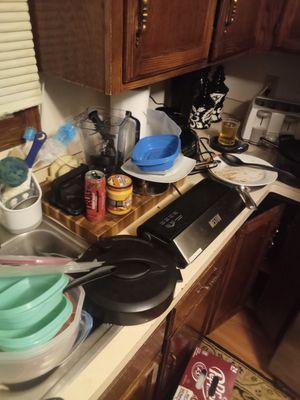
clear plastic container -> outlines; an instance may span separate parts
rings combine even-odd
[[[82,314],[82,309],[85,293],[82,287],[72,289],[68,292],[76,306],[76,309],[73,321],[60,333],[48,342],[46,344],[40,345],[26,351],[18,352],[0,352],[0,383],[7,384],[15,384],[31,380],[43,375],[62,363],[70,353],[79,334],[80,323]]]
[[[132,117],[131,113],[123,110],[111,110],[110,112],[100,107],[90,107],[83,113],[75,117],[75,123],[81,130],[81,137],[85,155],[86,161],[90,167],[98,169],[107,174],[112,173],[129,158],[135,144],[139,137],[139,123],[136,119]]]

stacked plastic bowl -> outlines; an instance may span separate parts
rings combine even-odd
[[[181,148],[181,143],[179,137],[176,135],[163,134],[159,135],[150,136],[140,139],[134,148],[131,159],[134,164],[137,165],[140,170],[147,173],[153,172],[154,173],[168,170],[172,167],[178,156]]]
[[[66,295],[62,292],[69,280],[67,276],[62,274],[52,275],[30,276],[22,278],[0,278],[0,383],[18,383],[30,380],[42,375],[60,364],[69,354],[79,334],[82,318],[82,307],[84,299],[84,290],[80,287],[72,289]],[[81,332],[81,336],[87,334],[92,324],[88,315],[83,314],[86,324],[81,327],[85,332]]]

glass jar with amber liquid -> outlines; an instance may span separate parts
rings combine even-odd
[[[234,146],[236,139],[237,132],[239,127],[239,121],[233,118],[229,118],[223,117],[222,120],[221,130],[219,134],[218,141],[222,146]]]

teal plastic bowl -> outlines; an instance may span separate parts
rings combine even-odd
[[[27,350],[35,346],[43,344],[47,342],[55,336],[60,330],[64,324],[72,314],[73,308],[72,302],[63,295],[61,302],[48,314],[37,323],[27,328],[10,330],[0,330],[0,351],[22,351]]]
[[[0,279],[0,330],[9,330],[26,328],[33,325],[42,319],[58,306],[63,297],[63,290],[68,282],[68,277],[63,274],[57,274],[55,275],[49,275],[33,276],[22,278],[8,278]]]

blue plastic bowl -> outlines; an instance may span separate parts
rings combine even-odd
[[[178,136],[174,135],[157,135],[153,136],[146,137],[138,141],[133,151],[131,159],[133,163],[137,165],[141,170],[146,172],[163,171],[168,169],[172,167],[175,161],[178,156],[181,146],[180,140]]]

